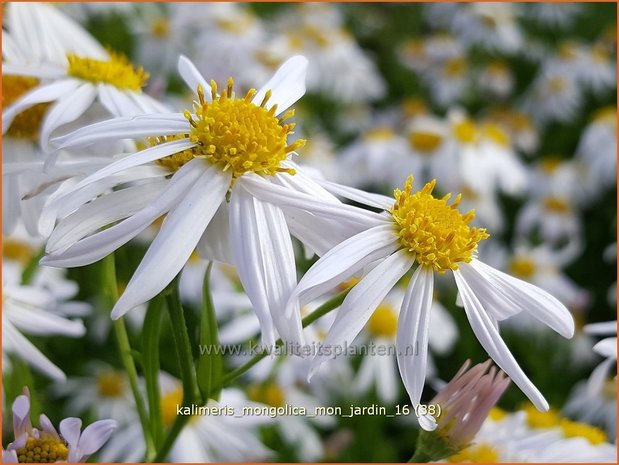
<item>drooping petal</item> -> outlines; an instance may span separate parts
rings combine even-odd
[[[508,298],[508,303],[502,305],[503,308],[513,305],[521,311],[525,311],[566,338],[571,338],[574,333],[574,321],[568,309],[557,299],[545,291],[531,284],[508,275],[485,264],[479,260],[473,259],[470,264],[463,263],[462,266],[466,273],[471,268],[478,272],[474,278],[472,273],[466,274],[467,281],[471,287],[476,286],[482,286],[486,283],[490,283],[490,290],[495,289],[493,304],[500,305],[502,300],[499,296]],[[489,295],[483,292],[483,296]]]
[[[332,349],[345,345],[349,345],[366,324],[373,312],[397,282],[414,264],[414,258],[405,250],[400,250],[387,257],[363,278],[349,293],[342,304],[324,342],[323,347]],[[329,358],[330,354],[323,353],[317,355],[312,363],[311,376],[324,361]]]
[[[40,261],[41,265],[60,267],[68,267],[83,266],[99,260],[130,240],[155,221],[159,217],[166,213],[180,201],[193,184],[204,171],[203,160],[195,159],[184,165],[171,179],[168,185],[152,203],[137,213],[118,224],[79,241],[59,255],[49,254]]]
[[[429,327],[430,323],[430,312],[433,296],[433,269],[423,266],[419,266],[413,275],[407,289],[400,312],[396,340],[396,348],[398,365],[404,385],[411,399],[412,404],[415,408],[420,402],[426,375]]]
[[[77,241],[95,232],[100,228],[131,216],[151,203],[169,182],[164,179],[153,182],[129,187],[100,197],[84,205],[75,212],[60,221],[48,239],[46,250],[50,253],[61,253]]]
[[[297,298],[302,305],[320,296],[348,279],[372,262],[388,256],[396,251],[398,247],[397,238],[392,233],[392,225],[383,225],[372,228],[353,237],[341,243],[328,252],[310,268],[300,281],[298,285],[290,297],[289,305]],[[293,307],[287,306],[287,310]]]
[[[119,318],[132,308],[151,299],[166,287],[180,271],[186,263],[223,199],[229,186],[231,174],[222,173],[216,166],[211,166],[198,179],[175,209],[168,214],[159,232],[149,248],[122,295],[117,302],[112,312],[112,319]]]
[[[53,131],[65,124],[74,121],[84,114],[86,110],[90,107],[97,94],[96,87],[89,83],[85,83],[69,94],[60,97],[56,103],[51,107],[43,121],[40,134],[40,140],[41,146],[45,152],[50,152],[49,139]]]
[[[121,117],[96,123],[80,128],[66,135],[52,139],[52,145],[58,149],[88,145],[109,140],[130,139],[138,139],[153,136],[163,136],[184,133],[188,132],[190,127],[186,118],[180,113],[172,113],[168,114],[144,115]]]
[[[80,438],[82,422],[80,418],[70,417],[65,419],[60,422],[59,427],[60,432],[64,439],[66,440],[70,450],[77,449]]]
[[[39,86],[25,94],[14,103],[4,110],[2,114],[2,119],[3,135],[8,130],[15,117],[21,112],[38,104],[50,102],[55,100],[63,96],[72,94],[82,83],[74,79],[63,79],[63,80]]]
[[[308,60],[302,56],[298,55],[290,58],[284,63],[280,67],[273,76],[258,92],[252,100],[256,105],[260,105],[267,91],[271,90],[272,94],[266,105],[266,109],[270,109],[273,105],[277,105],[277,115],[286,110],[304,95],[306,90],[305,82],[308,64]]]
[[[497,329],[492,322],[486,311],[459,270],[455,270],[454,275],[458,289],[462,298],[467,317],[478,340],[493,360],[515,383],[539,410],[546,411],[550,408],[544,397],[524,373],[503,341]]]
[[[14,312],[11,316],[11,323],[25,333],[36,335],[62,335],[72,337],[79,337],[85,335],[86,329],[80,320],[68,320],[52,313],[34,308],[27,308],[27,307],[18,312]]]
[[[180,75],[192,92],[197,92],[198,85],[202,86],[205,100],[210,102],[212,99],[211,93],[209,92],[210,86],[202,75],[197,69],[191,60],[184,55],[180,55],[178,62],[178,71]]]

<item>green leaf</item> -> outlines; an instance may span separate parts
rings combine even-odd
[[[221,386],[223,369],[223,362],[219,344],[218,331],[215,309],[212,301],[210,289],[210,273],[212,266],[212,262],[208,267],[205,274],[203,286],[203,300],[201,308],[200,329],[200,356],[197,367],[198,384],[204,403],[208,402],[209,397],[218,400],[221,387],[213,392],[211,391],[217,386]],[[203,348],[210,348],[210,352],[203,353]]]

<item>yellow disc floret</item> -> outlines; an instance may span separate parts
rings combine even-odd
[[[183,405],[183,395],[182,388],[178,388],[170,391],[162,396],[160,402],[162,415],[162,419],[164,426],[171,426],[174,421],[177,417],[177,407]]]
[[[271,90],[267,91],[259,106],[252,101],[257,92],[252,88],[244,98],[235,98],[233,90],[233,81],[230,77],[226,89],[218,96],[216,83],[211,80],[211,89],[212,101],[205,101],[203,90],[199,86],[198,91],[199,100],[194,108],[194,115],[185,110],[185,116],[191,125],[189,139],[198,145],[190,151],[191,157],[204,158],[211,163],[219,166],[222,170],[231,172],[234,180],[245,173],[252,172],[262,175],[274,175],[281,171],[294,174],[294,170],[281,167],[281,162],[287,159],[288,154],[305,145],[305,140],[300,140],[288,145],[287,138],[293,131],[295,124],[284,122],[294,116],[294,110],[289,110],[280,118],[276,117],[277,105],[266,108],[267,103],[271,96]],[[188,161],[190,152],[173,155],[177,165],[181,166]]]
[[[124,392],[125,381],[123,376],[120,372],[112,371],[104,372],[98,375],[97,380],[97,386],[100,397],[113,398],[123,397]]]
[[[550,409],[549,411],[543,412],[538,411],[532,404],[526,404],[523,408],[526,414],[527,425],[532,428],[551,428],[560,425],[561,417],[556,410]]]
[[[33,106],[19,113],[13,120],[7,133],[9,136],[36,141],[38,137],[43,118],[50,104],[48,103],[42,103]],[[2,107],[6,108],[14,103],[25,94],[38,86],[40,81],[35,78],[23,76],[9,75],[2,75]]]
[[[109,60],[99,60],[87,57],[83,57],[73,54],[67,54],[68,66],[67,73],[71,76],[95,83],[106,83],[114,86],[119,89],[123,89],[135,91],[140,91],[149,79],[149,75],[142,67],[136,68],[122,55],[113,52],[109,52]]]
[[[583,423],[572,421],[568,419],[563,419],[560,423],[560,427],[562,430],[564,435],[569,438],[574,437],[581,437],[587,439],[591,444],[596,445],[606,442],[607,438],[606,433],[599,428]]]
[[[537,268],[536,264],[531,258],[523,256],[519,256],[513,258],[510,262],[509,267],[511,274],[512,274],[521,278],[526,279],[530,278],[536,274]]]
[[[500,463],[500,458],[496,450],[489,445],[485,444],[479,444],[464,449],[458,453],[447,458],[447,461],[451,463]]]
[[[451,194],[447,195],[440,199],[433,197],[432,192],[436,184],[436,180],[429,182],[419,191],[412,193],[413,177],[409,176],[405,183],[404,190],[396,189],[394,193],[395,203],[390,212],[395,220],[396,232],[402,246],[414,255],[419,264],[431,267],[441,274],[448,270],[457,270],[459,262],[470,262],[477,247],[478,242],[489,237],[485,229],[468,226],[475,216],[473,209],[464,215],[457,208],[462,196],[458,195],[451,205],[447,204]]]
[[[283,407],[285,404],[285,395],[282,389],[276,384],[269,383],[264,385],[253,385],[248,388],[248,395],[251,400],[265,404],[274,407]]]
[[[68,457],[68,448],[64,442],[51,436],[47,436],[40,438],[29,437],[24,447],[16,451],[17,457],[19,463],[52,463],[66,461]]]
[[[394,337],[397,331],[398,314],[389,306],[387,305],[379,305],[371,316],[367,326],[368,329],[371,334],[376,337]]]

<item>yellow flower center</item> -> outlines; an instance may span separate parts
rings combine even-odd
[[[536,270],[536,265],[534,261],[527,257],[514,257],[511,261],[509,267],[511,274],[512,274],[524,279],[531,278],[535,274]]]
[[[151,27],[151,32],[152,36],[158,39],[165,39],[169,37],[170,33],[170,26],[169,22],[167,18],[158,18],[152,22]]]
[[[162,419],[164,426],[168,427],[172,425],[175,420],[177,416],[177,406],[182,405],[183,399],[183,395],[182,388],[178,388],[169,392],[161,397],[160,406],[161,404]]]
[[[510,138],[508,134],[500,127],[495,124],[487,123],[482,126],[484,136],[491,140],[498,145],[505,147],[510,147]]]
[[[86,57],[81,57],[74,54],[67,54],[68,66],[68,74],[76,78],[95,83],[106,83],[114,86],[119,89],[125,89],[139,92],[148,80],[149,75],[142,67],[136,68],[122,55],[111,52],[109,60],[104,61]]]
[[[285,405],[285,395],[282,389],[278,386],[274,384],[268,384],[264,385],[253,385],[248,388],[248,395],[251,400],[274,407],[281,407]]]
[[[441,144],[443,140],[442,136],[439,134],[426,131],[411,131],[409,134],[409,142],[412,148],[424,154],[429,154],[435,151]]]
[[[16,451],[19,463],[52,463],[62,461],[66,461],[68,457],[68,448],[64,442],[49,436],[37,439],[30,436],[27,440],[26,445],[22,448]]]
[[[16,261],[25,266],[31,261],[36,251],[29,245],[20,241],[12,239],[3,238],[2,245],[2,255],[4,259]]]
[[[613,106],[607,106],[595,112],[593,117],[593,121],[606,123],[610,125],[614,128],[616,128],[617,122],[617,108]]]
[[[607,379],[603,385],[602,392],[603,397],[609,401],[615,400],[617,397],[617,383],[616,379]]]
[[[38,137],[43,118],[51,103],[41,103],[23,111],[15,117],[7,133],[9,136],[36,141]],[[37,87],[40,81],[35,78],[22,76],[8,75],[2,75],[2,107],[6,108],[14,103],[21,97],[29,91]]]
[[[202,88],[198,87],[199,100],[194,108],[194,116],[186,109],[185,115],[191,127],[188,135],[173,136],[179,138],[188,137],[195,147],[159,160],[160,164],[176,170],[193,158],[202,158],[226,171],[230,171],[233,176],[232,183],[244,173],[253,172],[262,175],[274,175],[279,172],[294,174],[294,170],[280,167],[281,162],[287,159],[290,153],[305,145],[306,140],[299,140],[287,146],[287,136],[293,133],[295,123],[284,123],[294,115],[294,110],[288,110],[279,120],[275,115],[278,105],[273,105],[268,111],[265,107],[271,95],[271,90],[267,91],[260,105],[251,102],[257,90],[251,89],[244,98],[235,98],[233,90],[233,81],[230,77],[227,87],[219,97],[217,93],[217,84],[211,80],[212,103],[205,100]],[[159,143],[170,138],[159,139]]]
[[[468,225],[475,217],[474,209],[463,215],[457,208],[462,196],[458,195],[451,205],[446,204],[452,194],[447,195],[440,199],[433,197],[432,192],[436,184],[436,179],[429,182],[419,191],[412,193],[413,177],[409,176],[405,183],[404,190],[396,189],[394,193],[395,201],[391,211],[401,245],[415,256],[418,263],[425,266],[429,266],[441,274],[448,270],[458,270],[458,262],[470,262],[477,247],[478,242],[489,237],[485,229],[472,227]]]
[[[546,197],[543,202],[544,207],[547,211],[555,213],[569,213],[571,209],[568,201],[564,199],[556,197]]]
[[[368,322],[367,328],[372,335],[376,337],[394,337],[397,331],[398,314],[389,306],[387,305],[379,305],[376,309]]]
[[[564,91],[565,89],[565,82],[563,78],[559,77],[554,77],[550,79],[549,80],[548,85],[551,92],[556,93],[560,93]]]
[[[382,127],[378,127],[370,130],[366,132],[364,137],[366,141],[385,141],[393,139],[396,135],[392,129]]]
[[[500,421],[504,419],[507,415],[506,411],[498,407],[493,407],[490,411],[488,417],[489,415],[489,418],[495,421]]]
[[[463,143],[471,143],[475,141],[477,136],[477,130],[474,123],[471,120],[465,119],[459,122],[458,122],[453,125],[453,133],[457,140]]]
[[[453,463],[497,463],[500,461],[498,452],[489,445],[483,443],[478,445],[472,446],[464,449],[458,453],[447,458],[448,462]]]
[[[560,167],[562,162],[561,157],[553,155],[552,156],[548,156],[543,159],[539,162],[539,167],[544,173],[549,174],[553,174]]]
[[[99,395],[102,397],[115,398],[122,397],[124,392],[124,377],[119,372],[113,371],[101,373],[97,378],[97,384]]]
[[[546,412],[540,412],[532,404],[528,404],[522,408],[526,414],[526,420],[529,427],[534,428],[550,428],[558,426],[561,421],[561,417],[555,410],[551,409]]]
[[[466,72],[467,68],[467,63],[465,59],[457,57],[447,60],[444,66],[444,72],[447,77],[457,77],[461,76]]]
[[[581,437],[587,439],[591,444],[595,445],[603,443],[607,441],[606,433],[602,430],[596,427],[583,423],[572,421],[568,419],[563,419],[560,423],[560,427],[562,430],[564,435],[569,438],[574,437]]]
[[[403,112],[405,117],[411,118],[428,113],[427,107],[423,100],[416,98],[407,98],[402,105]]]

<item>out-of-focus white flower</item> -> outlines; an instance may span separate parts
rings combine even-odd
[[[93,423],[81,431],[82,421],[78,418],[67,418],[61,421],[59,426],[60,436],[47,416],[41,413],[39,421],[42,429],[33,428],[30,419],[30,401],[29,390],[25,388],[24,393],[16,398],[12,408],[14,441],[8,445],[6,451],[3,448],[3,462],[24,463],[85,462],[106,443],[116,428],[116,422],[112,420],[101,420]]]
[[[609,377],[611,368],[617,361],[617,320],[601,323],[595,323],[585,326],[585,330],[588,334],[601,336],[602,335],[615,335],[615,337],[608,337],[598,342],[592,349],[606,359],[596,367],[590,376],[587,387],[590,393],[600,392],[606,379]]]
[[[501,462],[530,462],[534,463],[563,462],[616,462],[617,451],[615,445],[609,443],[603,431],[586,424],[574,422],[562,417],[555,411],[540,413],[531,406],[513,413],[507,413],[496,408],[491,411],[489,418],[485,421],[470,447],[449,458],[450,462],[496,463]]]
[[[561,3],[538,2],[534,3],[528,3],[524,5],[523,12],[525,16],[532,18],[541,24],[551,28],[563,29],[571,26],[582,12],[582,5],[577,3]]]
[[[583,130],[576,152],[576,158],[581,161],[586,169],[584,180],[585,184],[592,195],[596,196],[610,187],[616,185],[617,155],[617,110],[615,106],[599,109],[589,125]]]
[[[48,151],[48,141],[55,130],[80,118],[92,105],[96,99],[114,116],[132,115],[165,111],[164,106],[141,91],[149,76],[142,68],[135,68],[125,57],[107,51],[79,25],[52,6],[39,3],[16,3],[9,7],[7,26],[12,41],[19,52],[3,63],[3,73],[14,76],[27,83],[24,93],[3,110],[2,120],[3,132],[7,131],[16,117],[23,111],[43,103],[55,102],[45,114],[40,127],[40,141],[43,148]]]
[[[322,93],[333,99],[344,103],[374,101],[385,95],[386,86],[374,63],[368,55],[357,43],[349,31],[345,29],[339,13],[339,5],[311,3],[297,6],[285,12],[279,22],[280,26],[278,36],[259,53],[267,62],[280,62],[286,57],[300,53],[309,59],[307,82],[308,92]]]
[[[608,432],[608,436],[615,442],[617,437],[617,379],[608,379],[600,386],[603,389],[594,391],[588,388],[586,382],[582,382],[576,385],[570,394],[569,398],[562,410],[564,414],[570,417],[589,424],[603,428]]]
[[[514,79],[510,69],[504,62],[498,61],[493,61],[483,68],[478,77],[478,83],[479,87],[482,92],[488,92],[491,98],[496,97],[504,99],[510,95],[514,86]]]
[[[532,116],[537,123],[544,125],[555,121],[563,123],[573,121],[581,107],[583,98],[582,91],[576,78],[560,66],[545,66],[535,79],[526,93],[524,97],[523,109]]]
[[[456,208],[460,201],[459,195],[451,206],[447,204],[450,195],[438,199],[431,196],[436,182],[431,182],[418,192],[412,193],[412,178],[408,178],[403,190],[395,190],[395,202],[387,197],[375,196],[371,205],[385,210],[383,222],[341,243],[318,260],[300,281],[289,300],[287,312],[293,311],[297,303],[310,301],[349,278],[372,262],[377,264],[347,295],[324,342],[325,346],[333,347],[351,342],[367,322],[376,308],[399,279],[412,268],[418,265],[409,284],[399,317],[397,338],[398,362],[405,386],[414,406],[419,404],[425,380],[429,326],[435,271],[441,273],[452,271],[470,323],[481,344],[495,361],[540,409],[547,409],[548,405],[541,394],[526,376],[509,351],[498,332],[498,322],[523,311],[527,312],[565,337],[572,337],[575,326],[568,310],[560,302],[543,290],[498,271],[475,258],[478,242],[488,237],[485,230],[468,226],[474,217],[473,211],[462,215]],[[314,371],[325,361],[326,357],[318,355],[313,361]],[[360,199],[360,194],[349,198]]]
[[[485,48],[491,51],[496,51],[504,53],[514,53],[519,51],[523,45],[523,39],[521,30],[516,21],[515,14],[516,5],[508,3],[490,2],[465,4],[453,18],[452,29],[459,39],[469,46],[477,46]]]
[[[47,336],[58,335],[70,337],[80,337],[84,335],[85,328],[81,320],[67,318],[84,309],[81,305],[76,307],[65,301],[74,295],[77,291],[59,298],[47,288],[44,280],[26,285],[21,284],[22,266],[15,267],[3,260],[2,273],[3,279],[2,325],[3,349],[3,357],[7,354],[14,354],[20,357],[39,371],[55,379],[65,379],[65,374],[33,345],[22,333],[38,336]],[[57,281],[61,288],[65,281],[63,277],[58,277]]]

